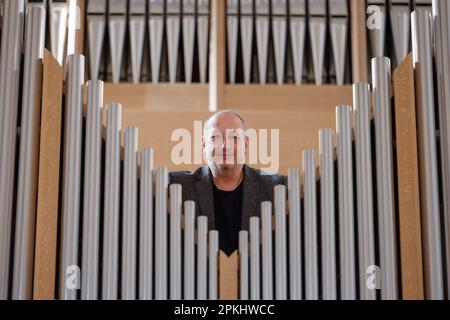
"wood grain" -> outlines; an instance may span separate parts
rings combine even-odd
[[[45,49],[43,72],[43,80],[42,103],[40,137],[40,146],[37,203],[34,281],[33,299],[46,300],[55,298],[55,286],[57,243],[58,211],[59,191],[60,149],[62,117],[62,92],[63,76],[62,69],[49,51]]]
[[[238,252],[234,251],[231,256],[228,257],[223,251],[219,251],[219,300],[238,300]]]
[[[341,104],[352,104],[352,86],[300,86],[290,85],[286,86],[270,85],[225,85],[225,107],[232,109],[240,114],[246,121],[248,127],[256,130],[265,129],[270,134],[274,129],[279,131],[279,172],[286,175],[288,168],[300,167],[301,151],[307,148],[314,148],[319,155],[319,128],[335,128],[335,106]],[[208,92],[207,85],[161,84],[156,85],[144,83],[138,85],[105,83],[105,104],[116,101],[123,105],[122,127],[135,126],[140,129],[139,148],[153,147],[155,154],[155,164],[167,166],[169,170],[192,170],[205,163],[177,164],[172,161],[171,152],[178,141],[171,141],[172,134],[179,129],[188,131],[193,139],[195,138],[194,125],[195,121],[203,123],[211,114],[208,110]],[[255,167],[268,168],[264,163],[249,163]],[[269,155],[271,155],[271,144],[269,143]]]
[[[414,73],[411,53],[395,71],[394,79],[395,95],[395,114],[397,149],[397,167],[399,207],[401,272],[402,288],[402,299],[407,300],[419,300],[424,299],[422,255],[421,234],[420,205],[417,137],[414,82]]]

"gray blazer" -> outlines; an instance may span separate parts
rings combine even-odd
[[[182,197],[183,201],[192,200],[196,202],[196,216],[205,215],[208,217],[208,230],[215,230],[215,221],[212,174],[208,166],[198,168],[194,172],[184,171],[175,171],[169,173],[169,184],[180,184],[182,187]],[[271,201],[273,204],[274,194],[274,186],[282,184],[287,185],[287,177],[282,175],[262,175],[260,170],[244,165],[243,200],[241,230],[249,230],[249,218],[252,216],[261,216],[261,201]]]

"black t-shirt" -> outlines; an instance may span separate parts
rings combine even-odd
[[[233,191],[223,191],[218,189],[213,182],[215,217],[215,228],[219,233],[219,249],[229,256],[236,250],[238,249],[239,237],[239,232],[241,229],[241,224],[243,197],[243,182]]]

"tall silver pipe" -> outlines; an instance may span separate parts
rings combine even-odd
[[[435,105],[433,75],[433,63],[430,14],[426,11],[420,10],[412,13],[412,28],[413,60],[415,71],[416,95],[416,101],[418,116],[418,137],[420,157],[419,162],[421,201],[422,227],[424,260],[425,286],[425,298],[430,299],[443,299],[443,271],[442,262],[441,231],[438,170],[435,119]]]
[[[368,28],[369,36],[371,47],[371,57],[380,57],[384,56],[385,47],[386,19],[386,0],[368,0],[367,2],[368,8],[367,12],[371,13],[368,19]]]
[[[0,58],[0,104],[2,107],[0,109],[0,299],[7,299],[8,293],[9,263],[12,221],[12,215],[15,155],[16,143],[16,130],[18,103],[19,85],[21,66],[22,35],[24,19],[24,0],[8,1],[4,2],[4,14],[2,20],[2,38]]]
[[[166,23],[167,45],[168,56],[169,72],[169,79],[170,83],[176,83],[176,75],[178,60],[179,39],[180,35],[181,4],[181,0],[166,0]]]
[[[227,28],[228,64],[229,81],[232,85],[235,83],[236,67],[237,52],[238,30],[238,0],[227,0]]]
[[[66,272],[70,267],[79,265],[78,256],[79,221],[80,209],[80,189],[82,125],[82,114],[84,71],[84,56],[77,54],[67,56],[67,82],[66,109],[64,151],[64,160],[63,183],[62,206],[61,236],[60,243],[60,262],[59,293],[60,299],[70,300],[76,298],[77,291],[71,287],[66,286]],[[76,279],[77,282],[82,279]]]
[[[275,297],[278,300],[287,300],[287,260],[286,227],[286,186],[282,185],[276,185],[274,188],[274,198],[275,220],[275,227],[276,265],[275,270],[276,274]]]
[[[68,10],[68,3],[65,1],[61,2],[51,1],[50,4],[50,10],[49,14],[50,20],[50,33],[51,51],[52,53],[62,67],[64,62],[66,38],[67,34]]]
[[[353,105],[355,125],[356,166],[356,180],[357,208],[359,267],[358,271],[360,300],[372,300],[376,299],[376,291],[369,289],[366,285],[366,271],[369,266],[375,265],[375,248],[374,225],[373,191],[372,166],[372,154],[370,124],[370,89],[368,83],[358,83],[353,85]]]
[[[42,61],[44,52],[45,34],[45,9],[41,7],[32,7],[27,10],[26,20],[25,47],[22,98],[20,146],[16,213],[13,282],[13,299],[31,299],[33,282],[34,250],[35,222],[37,179],[38,170],[39,136],[40,108],[41,95]]]
[[[140,152],[140,204],[139,233],[140,237],[139,244],[139,299],[144,300],[149,300],[153,298],[153,214],[153,196],[148,196],[153,194],[153,150],[149,148]]]
[[[301,243],[302,236],[301,213],[300,199],[301,195],[300,186],[300,169],[298,168],[288,169],[288,190],[289,222],[289,263],[290,285],[290,300],[298,300],[302,299],[302,256],[301,251],[302,241]]]
[[[265,201],[261,203],[262,244],[262,300],[273,300],[273,269],[272,228],[272,203],[269,201]]]
[[[148,0],[149,12],[149,37],[150,51],[151,65],[152,83],[159,83],[160,75],[160,67],[162,51],[163,30],[164,26],[164,0]]]
[[[96,80],[92,80],[87,83],[86,127],[85,140],[85,158],[83,215],[83,238],[82,261],[82,268],[83,272],[81,297],[85,300],[96,300],[98,296],[99,245],[100,220],[100,189],[102,129],[102,114],[104,85],[103,81]]]
[[[244,230],[239,232],[239,292],[239,300],[249,300],[249,268],[248,263],[249,265],[248,243],[249,239],[248,231]]]
[[[170,187],[170,299],[177,300],[181,300],[181,227],[182,193],[182,188],[180,184],[172,184]]]
[[[89,58],[90,76],[92,80],[98,79],[102,55],[104,38],[106,26],[106,13],[107,15],[106,4],[107,6],[106,0],[90,0],[87,5],[87,14],[86,18],[87,22],[89,51]]]
[[[208,43],[209,35],[209,0],[197,0],[197,27],[198,47],[199,63],[200,83],[206,83],[207,77],[208,49],[209,47],[209,41]]]
[[[121,272],[122,276],[121,295],[121,300],[132,300],[136,299],[137,243],[137,239],[136,235],[137,231],[137,165],[138,139],[138,129],[135,127],[127,127],[124,132],[124,147],[123,202],[122,229],[122,267]]]
[[[195,246],[194,242],[195,232],[195,202],[190,200],[184,202],[184,218],[185,224],[184,229],[185,231],[184,236],[184,300],[191,300],[195,299],[194,293],[195,291]]]
[[[290,0],[290,31],[294,70],[295,82],[298,86],[302,83],[303,79],[304,51],[305,49],[306,27],[306,4],[305,0]]]
[[[108,22],[109,32],[110,54],[111,59],[112,79],[112,83],[119,83],[121,75],[122,64],[124,47],[125,33],[126,29],[126,20],[127,0],[110,0],[109,3]]]
[[[395,53],[396,61],[397,65],[405,58],[409,51],[410,35],[411,31],[410,26],[410,0],[392,0],[390,8],[390,15],[392,31],[393,42]]]
[[[194,57],[194,44],[196,24],[195,13],[195,0],[184,0],[182,4],[183,6],[183,15],[182,19],[183,27],[183,44],[185,72],[185,82],[189,84],[192,82],[193,59]]]
[[[334,168],[334,156],[333,133],[333,129],[320,129],[319,133],[320,165],[321,221],[321,235],[322,241],[321,245],[322,267],[322,298],[325,300],[337,300],[337,294],[336,249],[335,220],[335,211]]]
[[[276,73],[277,77],[277,82],[280,86],[284,81],[285,60],[285,56],[287,37],[287,0],[272,0],[272,29],[274,46],[275,60]]]
[[[268,55],[269,33],[270,11],[270,4],[268,0],[257,0],[255,5],[256,13],[255,24],[256,22],[256,32],[257,48],[258,58],[259,76],[259,80],[261,84],[265,84],[267,76],[267,59]]]
[[[436,34],[435,41],[435,53],[438,67],[436,68],[437,74],[439,93],[440,130],[441,146],[442,182],[443,194],[450,194],[450,92],[448,89],[450,86],[450,25],[448,22],[450,18],[450,2],[442,0],[435,0],[433,3],[433,10],[435,33]],[[444,226],[447,274],[447,296],[450,296],[450,199],[444,196]]]
[[[305,149],[302,154],[304,178],[303,184],[304,186],[304,198],[305,250],[305,283],[306,289],[305,298],[308,300],[318,300],[318,256],[317,247],[318,243],[317,230],[317,216],[316,193],[316,180],[315,149]]]
[[[167,299],[167,278],[168,274],[167,263],[167,200],[168,176],[167,168],[163,167],[159,167],[156,171],[155,209],[155,274],[158,275],[155,279],[155,299],[159,300],[163,300]]]
[[[106,136],[105,167],[104,214],[103,230],[102,291],[102,300],[116,300],[118,296],[118,282],[119,244],[118,240],[119,228],[120,178],[121,128],[122,106],[118,103],[113,102],[107,106],[106,121]]]
[[[207,297],[207,224],[208,226],[207,216],[199,216],[197,219],[197,237],[198,241],[197,264],[197,300],[205,300]]]
[[[336,71],[336,81],[339,86],[344,84],[345,69],[346,65],[345,66],[347,47],[348,19],[349,14],[347,2],[346,0],[334,0],[330,2],[330,29],[331,37],[333,48],[334,66]]]
[[[145,31],[146,21],[146,0],[131,0],[129,4],[129,30],[131,58],[132,74],[132,79],[135,84],[140,83],[142,64],[143,52]]]
[[[209,282],[209,300],[218,300],[218,264],[219,242],[219,234],[217,230],[209,230],[209,268],[208,272],[209,276],[208,280]]]
[[[394,193],[392,135],[390,93],[391,74],[390,72],[391,68],[390,59],[383,57],[372,58],[372,72],[373,102],[375,117],[376,153],[377,191],[380,251],[381,271],[381,293],[382,299],[398,299],[397,268],[396,239]]]
[[[253,31],[253,0],[240,0],[240,23],[241,39],[242,55],[244,79],[244,84],[249,84],[251,79],[250,77],[251,75],[252,47]]]
[[[259,229],[259,217],[254,216],[250,218],[250,279],[250,300],[260,300],[260,252]]]
[[[325,0],[309,0],[309,26],[311,45],[312,54],[315,80],[316,85],[321,85],[323,80],[323,72],[324,58],[326,38],[326,5]]]
[[[340,270],[341,290],[341,299],[346,300],[351,300],[356,299],[355,248],[354,221],[353,188],[353,172],[352,149],[352,131],[351,106],[343,105],[336,107],[336,132],[338,175],[339,217]]]

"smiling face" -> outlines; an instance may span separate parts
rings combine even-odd
[[[224,112],[216,114],[205,123],[205,128],[202,141],[203,145],[203,150],[205,153],[208,165],[214,167],[220,171],[234,168],[245,163],[248,150],[248,137],[245,136],[245,130],[243,122],[237,115],[232,112]]]

